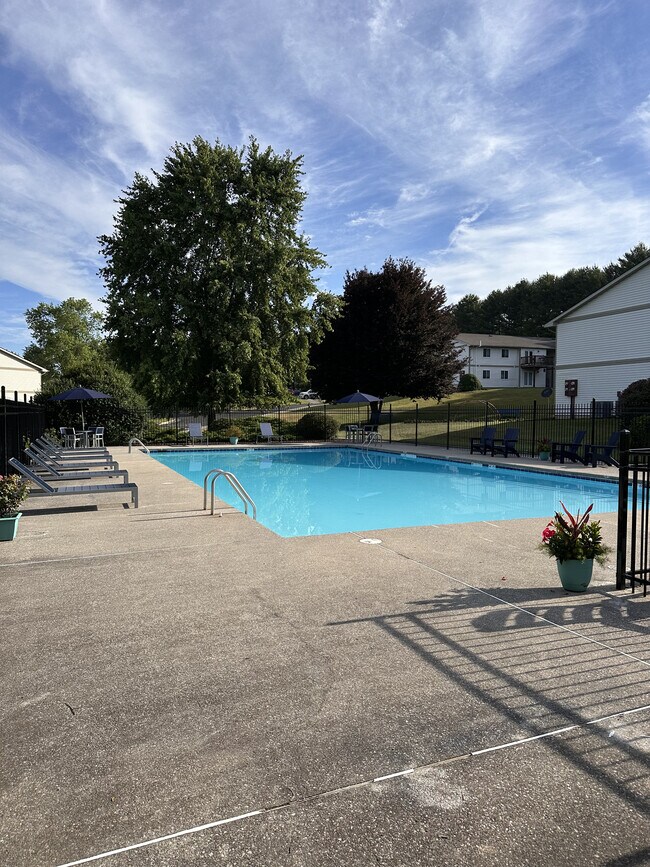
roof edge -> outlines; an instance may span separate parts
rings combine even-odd
[[[18,360],[43,373],[48,372],[48,369],[41,366],[13,352],[2,347],[0,347],[0,352],[6,355]]]
[[[637,265],[620,275],[573,306],[545,324],[544,327],[555,327],[559,321],[563,319],[584,305],[597,297],[617,284],[650,264],[650,256]]]

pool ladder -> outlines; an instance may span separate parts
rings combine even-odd
[[[211,477],[211,515],[214,515],[215,486],[218,478],[224,476],[231,486],[240,497],[244,504],[244,513],[248,516],[248,507],[251,506],[253,519],[256,520],[257,512],[255,503],[234,474],[219,468],[209,470],[205,476],[203,485],[204,493],[203,511],[207,509],[207,498],[208,482]]]

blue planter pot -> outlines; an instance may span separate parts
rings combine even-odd
[[[561,582],[564,589],[571,592],[586,592],[592,578],[593,566],[593,559],[587,560],[568,560],[563,562],[557,561],[557,567]]]
[[[5,517],[0,517],[0,541],[13,541],[16,537],[18,522],[22,514],[23,513],[17,513],[16,515]]]

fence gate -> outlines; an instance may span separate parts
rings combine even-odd
[[[625,430],[621,439],[621,456],[619,472],[619,508],[617,542],[617,589],[624,589],[629,581],[633,592],[637,584],[642,585],[644,597],[650,582],[650,448],[638,449],[629,449],[629,433]],[[628,501],[631,494],[631,512],[628,508]],[[628,529],[629,531],[629,552],[628,549]]]

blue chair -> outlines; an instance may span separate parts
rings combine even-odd
[[[470,437],[470,454],[477,452],[486,455],[489,450],[490,455],[494,455],[494,441],[496,433],[496,427],[485,427],[480,437]]]
[[[612,457],[613,450],[617,447],[620,437],[620,431],[615,431],[610,437],[608,441],[605,445],[599,445],[589,444],[585,446],[585,464],[591,463],[592,467],[596,467],[599,461],[613,467],[618,467],[619,463]]]
[[[553,442],[551,449],[551,462],[558,460],[563,464],[566,459],[575,462],[579,462],[584,464],[585,460],[578,454],[578,450],[587,432],[583,430],[576,433],[572,442],[570,443]]]
[[[518,457],[520,457],[520,455],[516,448],[517,441],[519,437],[519,428],[507,428],[503,438],[494,442],[492,455],[500,453],[507,458],[509,454],[513,454]]]

